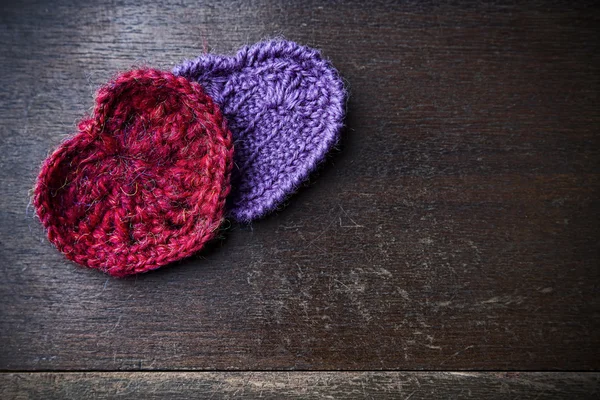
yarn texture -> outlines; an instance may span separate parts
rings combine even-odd
[[[235,220],[247,222],[261,217],[281,204],[309,175],[337,141],[343,124],[345,96],[343,84],[336,71],[329,62],[323,59],[318,51],[289,41],[274,40],[259,43],[249,47],[243,47],[234,57],[206,54],[192,61],[187,61],[173,69],[173,73],[198,81],[221,108],[233,135],[236,150],[234,156],[235,166],[232,177],[232,192],[228,201],[228,213]]]
[[[70,259],[80,264],[119,277],[151,270],[193,254],[215,235],[223,218],[226,197],[229,193],[233,151],[231,136],[219,108],[198,84],[172,74],[151,69],[128,71],[99,90],[93,117],[80,121],[78,133],[64,142],[44,163],[38,177],[33,200],[38,215],[52,243]]]

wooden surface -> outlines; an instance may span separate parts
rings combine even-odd
[[[22,399],[77,400],[90,398],[99,399],[180,399],[184,398],[205,399],[286,399],[290,398],[309,399],[388,399],[409,400],[452,399],[493,399],[504,400],[509,398],[534,400],[551,398],[598,399],[599,376],[595,373],[583,373],[568,377],[560,373],[537,373],[409,372],[187,372],[137,372],[89,373],[14,373],[0,374],[0,384],[6,388],[5,395]]]
[[[599,11],[590,4],[554,1],[517,5],[501,2],[375,2],[368,6],[360,2],[223,1],[215,4],[164,0],[149,5],[128,1],[60,1],[3,2],[0,22],[0,370],[16,374],[0,376],[6,387],[20,381],[24,396],[42,388],[30,388],[38,373],[65,390],[76,386],[74,375],[52,375],[56,371],[183,371],[183,377],[209,389],[229,375],[188,374],[184,371],[347,370],[523,370],[597,371],[600,366],[600,135],[600,86]],[[49,245],[28,201],[40,163],[92,107],[95,90],[117,72],[142,64],[167,69],[204,51],[232,54],[239,46],[277,35],[320,48],[343,75],[351,94],[342,147],[278,213],[248,226],[231,225],[224,239],[199,256],[142,277],[119,280],[76,267]],[[552,376],[571,388],[598,388],[598,375],[564,374]],[[83,382],[117,389],[133,375],[86,374]],[[169,374],[154,378],[150,372],[139,379],[169,382]],[[456,375],[430,374],[432,382],[444,381]],[[374,374],[360,379],[393,379],[387,374]],[[284,377],[258,374],[260,383]],[[491,374],[476,379],[498,380]]]

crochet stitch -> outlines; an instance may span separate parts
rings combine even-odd
[[[234,137],[236,150],[234,157],[236,167],[232,176],[232,193],[228,201],[228,213],[238,221],[251,221],[264,215],[275,208],[305,180],[337,140],[343,123],[345,94],[342,82],[332,65],[323,59],[318,51],[289,41],[273,40],[242,48],[234,57],[206,54],[174,68],[173,73],[198,81],[221,107]]]
[[[101,270],[117,277],[148,271],[195,253],[214,236],[223,218],[225,201],[230,189],[230,175],[233,153],[231,137],[218,106],[207,96],[199,85],[170,73],[149,69],[126,72],[99,90],[93,118],[82,120],[77,134],[64,142],[43,164],[34,193],[34,205],[51,242],[70,259],[87,267]]]

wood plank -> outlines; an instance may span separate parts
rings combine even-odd
[[[448,399],[504,399],[508,398],[529,399],[563,399],[567,398],[588,399],[597,398],[600,388],[600,373],[517,373],[411,372],[228,372],[117,372],[113,373],[8,373],[0,374],[0,385],[4,399],[82,399],[87,398],[102,399],[143,398],[148,400],[157,399],[204,398],[219,399],[357,399],[409,399],[413,400],[439,398]]]
[[[131,0],[107,2],[63,0],[50,2],[31,0],[4,5],[0,18],[0,253],[0,369],[6,370],[351,369],[599,369],[600,273],[600,144],[598,11],[585,3],[535,1],[525,5],[462,2],[440,5],[429,2],[378,1],[368,7],[358,0],[345,4],[313,2],[225,1],[211,5],[179,0],[163,0],[146,6]],[[248,227],[232,225],[224,240],[200,256],[137,278],[118,280],[75,267],[47,243],[27,200],[41,161],[75,126],[75,122],[92,107],[94,90],[116,72],[142,63],[166,69],[207,49],[222,53],[275,34],[321,48],[343,74],[351,93],[342,148],[280,212]]]

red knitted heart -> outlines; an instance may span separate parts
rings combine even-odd
[[[154,269],[197,252],[212,237],[222,221],[225,199],[228,193],[233,150],[231,136],[219,109],[197,84],[165,72],[146,69],[127,72],[99,90],[93,118],[79,123],[79,133],[63,143],[43,164],[34,193],[34,203],[41,222],[46,227],[50,241],[70,259],[80,264],[120,277]]]

